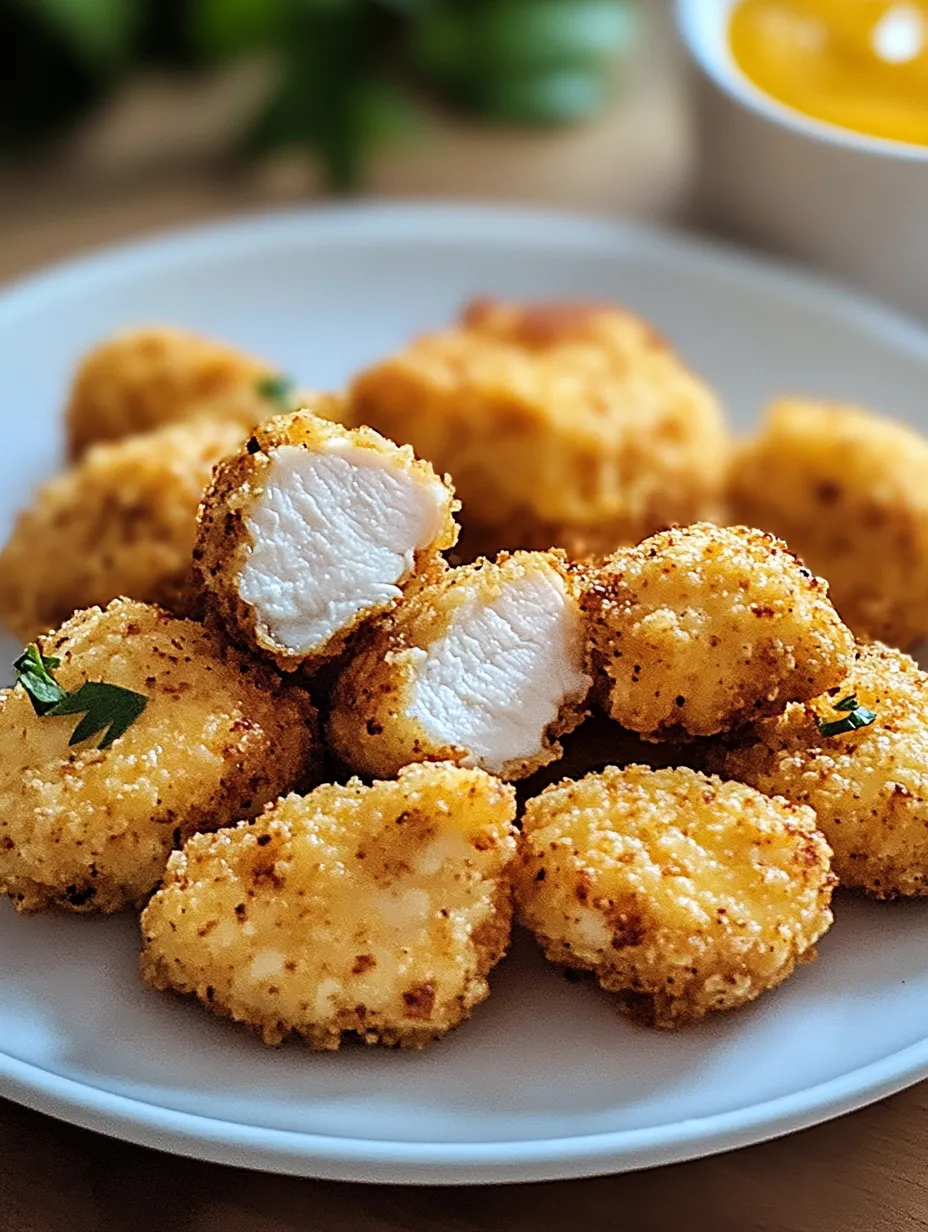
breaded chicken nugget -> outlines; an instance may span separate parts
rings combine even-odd
[[[106,608],[78,612],[58,632],[40,640],[41,653],[61,660],[53,675],[66,690],[73,691],[85,681],[102,681],[142,695],[147,701],[141,714],[107,747],[99,747],[100,735],[70,746],[79,718],[36,714],[22,684],[0,692],[0,888],[22,912],[53,905],[83,912],[112,912],[142,899],[160,880],[170,851],[196,830],[214,828],[257,813],[270,800],[311,778],[317,752],[314,709],[304,691],[284,687],[272,669],[248,661],[199,625],[150,606],[120,598]]]
[[[614,720],[652,740],[704,736],[729,729],[748,720],[781,711],[789,701],[810,699],[843,678],[854,650],[853,639],[827,599],[827,586],[801,565],[782,542],[765,533],[741,527],[723,529],[706,523],[659,533],[637,547],[618,551],[599,568],[591,568],[584,598],[604,706]]]
[[[270,364],[209,339],[169,327],[150,327],[117,334],[86,355],[76,374],[66,415],[69,455],[77,459],[90,445],[156,429],[171,423],[204,416],[233,421],[244,435],[269,416],[306,404],[307,395],[291,389]],[[325,398],[316,413],[341,420],[345,404],[337,398]]]
[[[439,553],[457,541],[456,503],[450,481],[439,478],[429,464],[417,460],[409,446],[401,448],[368,429],[348,430],[303,411],[263,423],[239,453],[218,467],[200,508],[195,559],[209,609],[239,641],[270,656],[285,670],[318,665],[340,653],[349,635],[367,618],[390,609],[411,579],[440,563]]]
[[[720,407],[713,393],[695,377],[647,323],[614,306],[576,302],[521,304],[479,300],[467,308],[458,327],[419,338],[405,350],[359,375],[350,391],[354,418],[412,446],[440,470],[450,470],[462,500],[465,537],[472,549],[490,554],[501,548],[562,546],[575,555],[606,552],[670,524],[713,515],[724,483],[727,439]]]
[[[904,653],[877,643],[860,647],[846,682],[807,705],[791,705],[782,716],[762,722],[734,740],[734,747],[719,746],[711,755],[711,765],[722,774],[815,809],[820,827],[834,850],[834,868],[841,883],[879,898],[928,895],[928,676]],[[872,723],[854,731],[848,708],[835,709],[835,703],[849,697],[876,717]]]
[[[241,445],[244,433],[233,423],[209,419],[169,426],[154,433],[92,448],[74,467],[46,483],[37,492],[30,507],[20,514],[11,536],[0,555],[0,615],[7,626],[24,641],[62,622],[77,609],[105,603],[122,594],[162,605],[180,614],[188,614],[195,599],[191,556],[196,534],[196,513],[201,496],[216,463]]]
[[[782,400],[770,406],[762,432],[739,448],[731,467],[730,498],[733,519],[767,529],[783,537],[813,570],[827,576],[834,605],[859,637],[906,647],[928,633],[928,440],[911,429],[858,408],[799,400]]]
[[[520,857],[513,877],[517,909],[551,961],[592,971],[603,988],[618,995],[621,1010],[657,1027],[674,1027],[703,1018],[709,1012],[737,1007],[786,980],[798,963],[814,958],[813,946],[833,922],[829,905],[835,879],[829,870],[829,846],[816,828],[813,811],[689,769],[651,769],[633,765],[554,785],[526,804]]]
[[[580,725],[592,681],[586,670],[588,656],[577,581],[561,552],[501,554],[495,563],[484,561],[454,569],[413,591],[390,617],[373,625],[334,688],[328,734],[334,749],[351,769],[387,778],[409,762],[450,760],[465,765],[475,765],[508,779],[517,779],[558,758],[563,750],[557,738]]]
[[[255,1026],[269,1045],[293,1032],[305,1037],[313,1049],[337,1049],[345,1032],[354,1032],[365,1042],[421,1047],[460,1024],[489,993],[486,976],[508,948],[511,919],[509,869],[515,853],[514,791],[483,772],[446,765],[416,765],[403,770],[398,781],[321,786],[308,796],[289,795],[251,824],[196,837],[170,859],[164,885],[143,914],[142,978],[155,987],[196,994],[209,1009]]]

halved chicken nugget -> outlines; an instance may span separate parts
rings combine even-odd
[[[617,551],[600,568],[591,568],[584,598],[604,706],[614,720],[652,740],[711,735],[755,718],[781,711],[789,701],[810,699],[845,677],[854,648],[853,638],[828,601],[826,584],[801,565],[784,544],[771,535],[742,527],[723,529],[708,523],[661,532],[634,548]]]
[[[23,641],[61,623],[77,609],[105,604],[121,594],[162,605],[180,614],[189,614],[196,601],[191,555],[195,539],[197,507],[215,464],[242,444],[244,432],[232,422],[207,419],[169,426],[153,433],[91,448],[76,465],[39,488],[29,508],[19,515],[11,536],[0,555],[0,618]]]
[[[576,555],[607,552],[622,543],[635,542],[665,525],[713,516],[723,488],[728,441],[716,395],[690,371],[647,323],[615,306],[580,302],[516,303],[480,300],[467,307],[458,327],[420,337],[405,350],[361,374],[351,387],[352,415],[394,439],[411,443],[419,455],[452,474],[464,505],[462,518],[469,550],[491,555],[501,548],[546,549],[556,544]]]
[[[478,766],[511,780],[523,777],[561,755],[560,737],[580,724],[591,684],[584,626],[580,612],[578,583],[562,552],[501,554],[498,560],[457,568],[416,588],[391,615],[371,628],[334,688],[328,734],[335,751],[353,770],[385,777],[412,761],[447,760]]]
[[[928,895],[928,676],[904,653],[876,643],[859,647],[849,675],[841,686],[805,705],[790,705],[784,714],[734,736],[731,748],[721,745],[711,753],[710,764],[722,774],[815,809],[820,827],[834,850],[833,866],[841,883],[879,898]]]
[[[776,401],[769,409],[761,433],[741,446],[731,464],[730,501],[733,518],[778,534],[815,570],[828,578],[832,598],[840,614],[860,638],[881,640],[904,648],[928,634],[928,439],[915,431],[860,408],[797,399]]]
[[[117,334],[87,353],[76,373],[66,414],[69,455],[77,459],[90,445],[160,428],[171,423],[206,416],[235,422],[244,436],[257,424],[278,413],[305,405],[308,396],[296,390],[269,363],[207,338],[170,327],[146,327]],[[341,420],[345,402],[329,397],[316,412]]]
[[[428,464],[417,460],[409,446],[401,448],[368,429],[348,430],[303,411],[263,423],[239,453],[218,467],[199,511],[199,531],[194,557],[210,610],[239,641],[270,656],[285,670],[318,665],[340,653],[349,635],[365,620],[392,607],[410,580],[440,563],[440,552],[457,541],[456,503],[450,480],[439,478]]]
[[[365,1042],[421,1047],[460,1024],[488,994],[487,975],[508,948],[511,920],[509,869],[515,853],[514,790],[480,771],[445,765],[416,765],[401,772],[398,781],[321,786],[307,796],[288,795],[253,823],[195,838],[171,858],[163,887],[142,914],[142,977],[154,987],[195,994],[208,1009],[254,1026],[271,1045],[292,1032],[303,1036],[314,1049],[337,1049],[345,1032],[354,1032]]]
[[[833,922],[829,905],[835,880],[829,869],[829,846],[817,829],[813,810],[689,769],[652,769],[631,764],[553,786],[527,803],[514,885],[520,919],[536,936],[550,961],[593,972],[603,989],[618,995],[619,1008],[649,1025],[673,1028],[749,1001],[788,978],[797,963],[814,958],[814,945]]]
[[[145,707],[109,746],[98,747],[106,731],[70,745],[81,715],[38,715],[22,683],[0,693],[0,891],[10,896],[18,910],[29,911],[53,905],[81,912],[111,912],[142,900],[160,880],[170,851],[196,830],[218,827],[259,812],[267,802],[314,777],[317,749],[314,710],[305,691],[284,687],[276,673],[228,648],[199,624],[177,619],[152,606],[121,599],[106,608],[78,612],[57,632],[39,640],[41,654],[60,660],[52,675],[68,693],[91,680],[141,695]],[[105,702],[117,715],[127,699],[118,696]]]

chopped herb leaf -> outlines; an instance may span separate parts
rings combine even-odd
[[[33,643],[26,647],[22,654],[14,663],[18,683],[26,690],[36,714],[44,715],[67,696],[66,691],[53,679],[52,671],[60,665],[60,659],[42,655],[37,645]]]
[[[283,374],[274,374],[260,378],[256,385],[256,390],[260,396],[275,404],[283,411],[293,410],[294,397],[296,390],[295,382],[289,377]]]
[[[100,749],[108,747],[139,717],[146,707],[148,698],[125,688],[103,682],[83,682],[77,690],[69,694],[48,712],[51,717],[83,713],[83,717],[75,729],[69,741],[72,746],[101,732],[104,733],[98,745]]]
[[[50,674],[61,664],[58,658],[42,655],[35,643],[28,645],[14,664],[18,683],[26,690],[36,715],[50,717],[83,714],[69,741],[72,746],[100,732],[104,733],[98,747],[106,748],[125,732],[146,707],[148,698],[125,688],[103,682],[85,682],[70,694]]]
[[[820,734],[826,738],[837,736],[869,726],[876,720],[877,716],[875,712],[859,704],[856,696],[852,694],[835,703],[833,707],[836,711],[843,712],[841,718],[829,722],[817,716],[816,721]]]
[[[855,711],[858,707],[858,701],[855,694],[846,697],[834,704],[833,708],[838,711]]]

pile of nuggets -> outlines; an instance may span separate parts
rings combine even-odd
[[[429,335],[363,373],[340,395],[300,391],[270,364],[178,330],[148,329],[113,337],[84,360],[66,412],[70,467],[39,490],[0,555],[0,614],[41,666],[0,695],[0,887],[23,912],[55,907],[83,914],[141,907],[142,978],[255,1027],[269,1044],[295,1033],[316,1049],[336,1049],[346,1033],[369,1043],[420,1047],[460,1024],[483,999],[517,918],[556,965],[591,973],[624,1013],[646,1024],[674,1028],[753,1000],[816,955],[838,884],[880,899],[928,894],[928,678],[903,651],[928,632],[928,441],[863,409],[778,401],[754,439],[732,443],[717,399],[647,324],[615,306],[476,302],[453,328]],[[142,705],[110,740],[75,729],[76,707],[51,714],[35,688],[72,696],[90,681],[141,696]],[[566,740],[576,776],[557,778]]]

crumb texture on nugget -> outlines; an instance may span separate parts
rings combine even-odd
[[[560,737],[581,723],[592,681],[586,670],[588,654],[577,580],[562,553],[517,553],[448,571],[416,588],[392,614],[371,628],[335,685],[328,734],[337,754],[356,771],[387,777],[411,761],[446,760],[477,766],[506,778],[522,778],[561,755]]]
[[[90,445],[156,429],[173,422],[206,415],[237,422],[243,434],[276,410],[260,390],[263,379],[275,376],[273,366],[218,342],[171,327],[147,327],[119,333],[87,353],[75,375],[66,417],[70,457],[78,458]]]
[[[801,400],[781,400],[770,406],[762,432],[739,448],[732,462],[729,497],[732,518],[780,534],[811,568],[828,578],[833,603],[857,636],[906,648],[928,633],[928,440],[911,429],[856,407]]]
[[[191,559],[195,539],[198,504],[216,463],[240,446],[244,438],[240,427],[223,421],[201,420],[172,426],[151,434],[93,448],[76,464],[38,489],[29,507],[20,514],[0,557],[0,616],[13,633],[24,641],[63,622],[77,609],[106,604],[120,595],[158,604],[182,615],[190,614],[197,603]]]
[[[197,829],[214,828],[254,814],[280,794],[309,781],[317,753],[314,710],[305,692],[283,687],[276,673],[223,646],[201,626],[140,603],[120,599],[106,608],[76,613],[59,632],[39,640],[42,654],[60,659],[54,678],[70,692],[86,681],[102,681],[143,695],[148,701],[142,714],[107,748],[98,748],[99,736],[69,746],[80,716],[37,716],[22,684],[0,693],[0,887],[21,911],[55,905],[77,911],[113,911],[139,901],[159,883],[170,851]]]
[[[651,739],[707,736],[783,709],[790,700],[808,700],[843,679],[854,651],[853,639],[828,600],[827,585],[802,566],[782,542],[767,534],[742,527],[723,529],[708,523],[658,533],[635,548],[616,551],[601,567],[590,569],[584,598],[605,709],[620,724]]]
[[[812,810],[688,769],[652,769],[632,764],[552,786],[526,804],[520,855],[514,878],[517,910],[551,961],[593,972],[602,988],[617,995],[620,1009],[653,1026],[677,1027],[749,1001],[786,979],[798,963],[814,957],[814,944],[832,924],[830,902],[834,878],[829,869],[829,847],[817,828]]]
[[[270,1045],[295,1032],[316,1049],[337,1049],[345,1032],[354,1033],[365,1042],[420,1047],[460,1024],[489,993],[487,975],[507,949],[511,923],[510,866],[515,853],[514,790],[480,771],[445,765],[415,765],[403,771],[397,781],[321,786],[306,797],[289,795],[251,824],[196,837],[171,858],[163,886],[142,915],[142,977],[157,988],[195,994],[207,1008],[255,1027]]]
[[[789,706],[782,716],[762,722],[733,740],[731,748],[720,744],[712,753],[712,765],[719,773],[816,809],[819,825],[834,850],[834,869],[841,883],[879,898],[928,895],[928,677],[909,656],[876,642],[859,648],[847,681],[809,704]],[[872,723],[861,728],[824,736],[820,727],[846,718],[848,710],[835,710],[835,703],[849,697],[876,716]]]
[[[426,335],[357,377],[350,391],[354,417],[399,441],[411,443],[419,455],[452,474],[463,505],[464,540],[488,555],[502,548],[546,549],[556,544],[577,555],[609,551],[621,543],[635,542],[663,526],[714,515],[723,488],[728,445],[721,409],[712,391],[690,372],[649,324],[615,306],[575,302],[517,303],[482,300],[469,305],[457,327]]]
[[[439,553],[455,544],[457,531],[453,488],[407,447],[399,447],[369,429],[346,429],[303,411],[263,423],[237,455],[219,467],[202,503],[194,558],[210,608],[239,641],[270,656],[285,670],[323,662],[341,652],[348,636],[365,620],[392,607],[412,578],[442,564]]]

